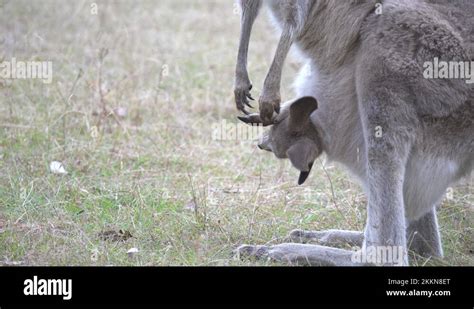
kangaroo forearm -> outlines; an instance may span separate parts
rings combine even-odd
[[[264,83],[264,97],[266,92],[277,92],[279,93],[283,68],[284,63],[286,59],[292,44],[293,44],[293,34],[291,30],[285,29],[282,33],[279,42],[274,58]]]
[[[241,0],[240,5],[242,10],[241,21],[241,30],[236,70],[237,74],[247,74],[247,60],[249,43],[253,25],[255,20],[257,17],[261,7],[262,0]]]

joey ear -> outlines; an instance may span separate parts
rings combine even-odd
[[[313,97],[307,96],[296,100],[295,102],[291,104],[290,109],[290,128],[295,131],[300,131],[304,126],[310,119],[310,115],[318,108],[317,100]]]
[[[308,139],[302,139],[290,147],[287,152],[287,155],[291,162],[293,166],[301,172],[298,182],[299,185],[303,184],[307,178],[311,170],[314,161],[318,155],[318,151],[317,147],[315,143]]]

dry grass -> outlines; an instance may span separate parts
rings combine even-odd
[[[311,179],[302,187],[296,187],[297,173],[289,164],[257,150],[253,142],[212,140],[213,125],[221,122],[236,123],[232,89],[239,20],[230,1],[97,1],[98,15],[91,14],[91,1],[36,1],[0,0],[0,59],[53,60],[54,82],[48,86],[37,80],[15,80],[0,82],[0,264],[47,265],[247,265],[256,263],[231,260],[231,250],[242,243],[276,242],[294,228],[317,229],[335,228],[362,229],[365,221],[365,197],[340,169],[319,161]],[[414,265],[474,265],[474,224],[472,183],[467,183],[453,190],[452,199],[445,201],[440,213],[446,258],[441,261],[428,261],[414,257]],[[252,37],[249,68],[255,85],[254,96],[258,94],[276,42],[269,25],[261,18]],[[129,231],[133,237],[124,241],[103,240],[99,235],[102,231]],[[291,62],[285,72],[283,97],[291,97],[290,84],[297,64]],[[60,176],[49,172],[49,163],[54,160],[63,162],[69,174]],[[141,251],[131,258],[125,253],[133,246]],[[117,108],[127,109],[125,117],[113,116]]]

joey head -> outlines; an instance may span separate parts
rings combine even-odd
[[[322,148],[318,131],[312,123],[310,117],[312,113],[316,110],[318,105],[316,99],[312,97],[304,97],[296,100],[285,103],[282,107],[280,114],[275,113],[270,126],[270,130],[261,137],[258,147],[263,150],[270,151],[278,158],[283,159],[288,158],[294,167],[300,171],[298,183],[300,185],[304,183],[308,176],[315,160],[322,152]],[[259,114],[250,114],[250,115],[239,117],[240,120],[248,124],[262,124]]]

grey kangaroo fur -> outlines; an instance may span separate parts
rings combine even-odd
[[[262,5],[260,0],[242,0],[242,25],[236,73],[235,92],[237,108],[247,114],[240,119],[248,123],[260,123],[271,127],[258,147],[271,151],[279,158],[289,158],[295,168],[301,171],[299,183],[305,182],[315,159],[323,153],[331,160],[342,163],[359,182],[368,196],[366,228],[364,232],[332,230],[319,232],[295,230],[288,237],[294,242],[268,246],[241,245],[236,251],[238,256],[250,256],[297,264],[322,265],[361,265],[365,263],[354,260],[352,251],[332,247],[344,243],[360,246],[362,255],[370,248],[389,247],[402,249],[402,257],[396,261],[382,261],[382,265],[408,265],[407,249],[424,256],[442,257],[443,253],[436,215],[436,209],[448,187],[471,172],[474,166],[474,86],[461,79],[424,79],[423,64],[436,58],[447,61],[474,61],[474,2],[467,0],[388,0],[384,1],[366,0],[322,0],[266,1],[271,15],[282,32],[274,59],[265,81],[259,102],[260,114],[249,114],[245,109],[250,96],[251,85],[247,70],[247,54],[252,25]],[[295,47],[306,63],[295,84],[298,99],[288,102],[281,107],[279,90],[283,64],[291,46]],[[376,11],[377,3],[381,4],[382,14]],[[318,244],[302,244],[297,242],[314,242]]]

